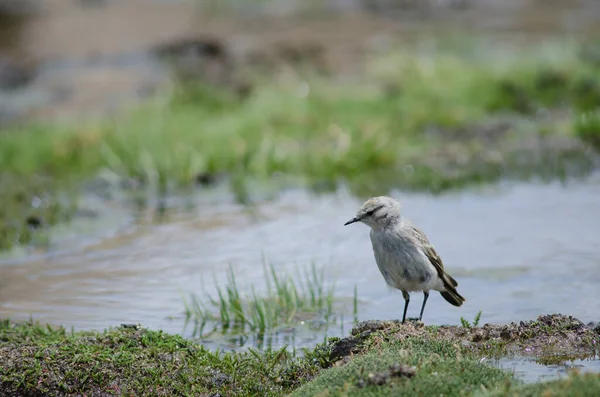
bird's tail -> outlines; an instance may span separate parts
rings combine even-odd
[[[440,292],[442,296],[446,301],[455,306],[461,306],[465,300],[455,289],[454,291],[450,292],[451,291],[446,291]]]
[[[450,276],[444,273],[444,285],[447,291],[440,292],[442,296],[446,301],[455,306],[461,306],[466,299],[460,295],[456,289],[456,286],[459,284]]]

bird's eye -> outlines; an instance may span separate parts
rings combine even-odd
[[[366,213],[367,216],[371,216],[373,215],[375,211],[373,210],[371,210]]]

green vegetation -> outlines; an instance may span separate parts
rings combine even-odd
[[[574,123],[574,127],[577,134],[583,141],[588,142],[592,146],[598,150],[600,150],[600,111],[578,114]]]
[[[67,218],[70,206],[62,203],[63,189],[106,170],[150,194],[158,196],[204,185],[218,174],[227,175],[240,201],[246,202],[248,180],[270,180],[275,174],[301,179],[316,188],[333,187],[342,180],[358,195],[380,194],[392,187],[427,190],[433,192],[505,178],[553,178],[584,174],[597,164],[587,145],[597,146],[597,109],[600,103],[600,66],[580,55],[579,46],[562,44],[542,45],[509,52],[440,44],[427,50],[408,46],[370,60],[364,75],[343,83],[331,78],[303,72],[265,81],[256,78],[252,92],[245,98],[221,88],[187,84],[108,121],[64,124],[52,123],[14,126],[0,133],[0,167],[3,179],[29,179],[33,174],[52,182],[44,186],[45,196],[58,205],[40,211],[40,224],[47,225]],[[9,209],[0,214],[0,248],[28,240],[27,209],[18,202],[31,203],[37,189],[25,187],[25,196],[9,188],[2,193]]]
[[[252,287],[252,296],[244,296],[238,288],[233,271],[230,267],[228,274],[228,283],[223,290],[218,286],[218,298],[208,297],[211,306],[206,305],[194,294],[190,295],[190,300],[185,302],[186,310],[186,320],[194,323],[193,336],[203,335],[207,326],[211,327],[210,332],[218,331],[224,334],[241,334],[252,332],[261,335],[268,331],[273,331],[278,327],[292,324],[299,321],[318,317],[327,322],[333,314],[334,294],[334,286],[326,289],[324,267],[319,272],[313,262],[311,267],[293,277],[276,270],[272,265],[263,267],[267,286],[265,296],[259,296]]]
[[[277,351],[234,353],[211,352],[201,346],[181,337],[144,329],[126,328],[113,329],[102,333],[90,332],[70,333],[62,329],[55,330],[32,323],[15,326],[3,321],[0,325],[0,394],[5,397],[29,395],[84,395],[153,396],[198,395],[205,393],[219,393],[223,395],[244,395],[279,396],[294,388],[317,372],[322,361],[318,352],[310,353],[302,360],[295,359],[284,349]]]
[[[496,357],[484,347],[492,341],[484,340],[473,349],[474,336],[483,328],[466,328],[458,326],[426,327],[420,324],[375,321],[360,323],[346,339],[333,338],[298,357],[285,349],[238,353],[212,352],[193,342],[178,336],[131,326],[123,326],[103,332],[72,332],[31,323],[16,325],[0,320],[0,394],[4,396],[39,395],[157,395],[285,396],[377,396],[400,395],[531,396],[591,396],[600,387],[600,376],[571,374],[570,378],[533,385],[525,385],[512,377],[511,373],[483,363],[482,357]],[[584,339],[596,334],[575,319],[558,315],[540,316],[538,321],[515,325],[515,331],[544,328],[546,340],[553,340],[559,344],[569,344],[581,354],[590,351],[590,343],[583,352],[578,336]],[[524,346],[541,336],[532,332],[498,337],[505,345]],[[498,328],[500,335],[507,326],[485,325],[483,329]]]
[[[474,355],[464,355],[459,348],[446,341],[438,340],[406,338],[387,342],[375,342],[365,354],[356,357],[344,365],[327,370],[315,380],[297,390],[292,396],[313,396],[317,395],[338,396],[375,396],[420,395],[424,396],[437,395],[456,395],[460,390],[466,395],[472,395],[482,390],[492,390],[510,381],[510,374],[497,368],[481,364]],[[388,368],[399,363],[409,367],[397,375],[387,374]]]
[[[466,328],[478,327],[482,313],[481,309],[475,316],[473,321],[471,324],[469,321],[462,317],[460,319],[461,325]]]

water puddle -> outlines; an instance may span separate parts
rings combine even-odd
[[[576,370],[582,373],[592,372],[595,373],[600,373],[600,357],[596,356],[588,359],[582,359],[566,360],[560,363],[547,365],[541,364],[530,358],[520,357],[508,358],[500,359],[497,364],[499,367],[513,372],[517,378],[527,383],[532,383],[546,381],[566,377],[570,371]]]

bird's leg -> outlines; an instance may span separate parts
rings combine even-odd
[[[429,296],[429,292],[427,291],[423,291],[424,297],[423,304],[422,302],[422,307],[420,313],[419,321],[423,320],[422,319],[423,314],[426,303]]]
[[[404,311],[403,314],[402,323],[406,323],[405,322],[407,311],[407,309],[409,305],[410,300],[410,296],[408,292],[406,291],[402,291],[403,297],[405,301]]]

